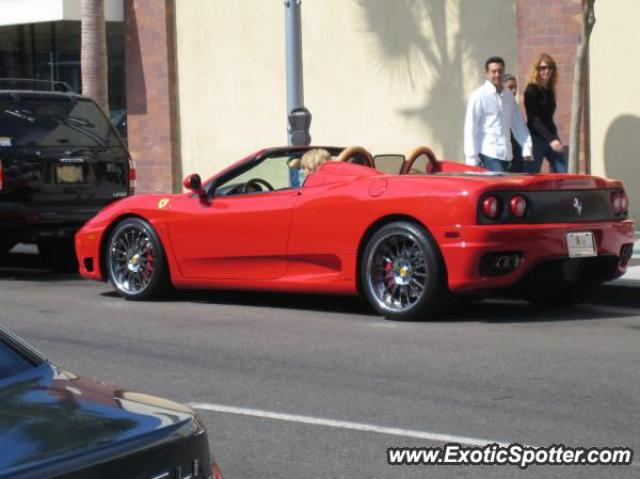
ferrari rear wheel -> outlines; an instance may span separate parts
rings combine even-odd
[[[395,320],[416,320],[425,319],[438,310],[446,291],[444,284],[444,269],[437,252],[437,247],[424,229],[412,223],[403,221],[387,224],[374,233],[366,245],[360,267],[362,291],[373,308],[388,319]]]
[[[110,235],[105,252],[105,262],[109,280],[118,293],[127,299],[134,300],[143,300],[156,297],[165,292],[169,284],[168,270],[164,251],[157,235],[151,226],[144,220],[137,218],[129,218],[118,224]]]

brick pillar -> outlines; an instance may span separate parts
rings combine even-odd
[[[569,138],[575,57],[580,38],[582,0],[516,0],[518,75],[520,95],[523,94],[532,64],[541,53],[548,53],[556,60],[559,77],[556,94],[557,104],[555,119],[563,143],[569,145]],[[581,171],[587,171],[588,159],[587,123],[588,115],[588,81],[585,81],[586,90],[581,127],[581,150],[580,157]],[[549,167],[545,161],[545,172]]]
[[[137,167],[137,191],[142,192],[162,192],[181,191],[180,183],[181,173],[175,52],[175,41],[174,0],[125,0],[125,51],[129,149]]]

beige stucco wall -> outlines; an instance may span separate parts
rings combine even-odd
[[[312,113],[311,135],[313,144],[361,144],[375,153],[404,152],[419,144],[429,144],[440,157],[461,160],[463,120],[467,97],[483,80],[484,59],[497,53],[505,58],[508,70],[516,71],[515,0],[492,0],[492,9],[476,0],[303,0],[302,7],[305,105]],[[204,176],[260,147],[286,144],[285,20],[283,0],[176,0],[178,74],[182,156],[184,174],[196,171]]]
[[[604,2],[596,2],[596,24],[593,31],[590,56],[591,132],[591,147],[592,171],[597,174],[623,180],[631,202],[631,214],[638,222],[640,218],[640,94],[638,88],[638,78],[640,78],[640,64],[637,60],[637,53],[640,49],[640,31],[637,26],[640,15],[640,3],[636,0],[608,0]]]

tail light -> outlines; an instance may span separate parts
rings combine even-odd
[[[483,200],[482,207],[483,211],[486,216],[492,219],[497,218],[500,212],[500,201],[498,197],[494,196],[490,196]]]
[[[522,218],[525,216],[527,209],[527,202],[526,198],[520,195],[518,195],[511,198],[510,203],[511,212],[514,216],[518,218]]]
[[[623,192],[613,192],[610,197],[611,207],[615,215],[618,215],[624,212],[628,209],[628,200],[626,196]]]
[[[622,192],[621,195],[621,212],[623,213],[627,213],[628,211],[629,205],[629,201],[627,196],[625,192]]]
[[[130,158],[129,159],[129,171],[128,175],[129,185],[129,192],[130,196],[135,194],[136,184],[136,170],[134,161]]]
[[[3,188],[3,173],[2,164],[2,160],[0,160],[0,192]]]
[[[613,211],[616,215],[620,213],[621,209],[621,201],[620,194],[617,192],[612,192],[610,196],[611,207]]]

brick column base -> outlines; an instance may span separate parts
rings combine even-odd
[[[175,41],[174,0],[125,0],[125,48],[128,138],[129,148],[137,169],[137,191],[142,192],[180,192],[181,167],[179,139],[175,51]]]

